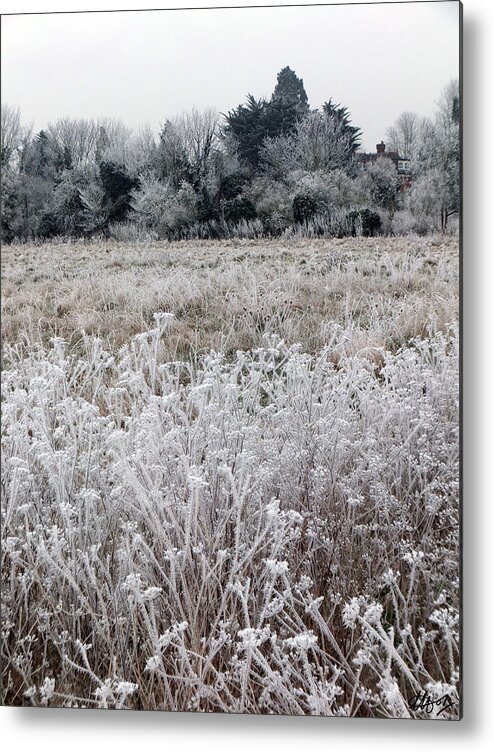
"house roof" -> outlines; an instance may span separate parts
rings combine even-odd
[[[386,157],[391,159],[394,161],[410,161],[408,157],[400,156],[398,152],[394,151],[388,152],[364,152],[357,155],[358,159],[363,161],[367,161],[382,157]]]

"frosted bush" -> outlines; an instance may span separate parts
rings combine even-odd
[[[235,712],[428,717],[424,710],[409,708],[409,699],[427,686],[457,698],[459,654],[458,620],[458,335],[455,326],[428,339],[415,339],[396,353],[383,352],[379,367],[346,352],[346,332],[336,328],[331,345],[311,355],[268,335],[261,347],[229,357],[212,352],[191,363],[161,360],[159,342],[169,333],[170,313],[159,313],[150,328],[110,355],[96,338],[85,337],[83,355],[59,339],[44,347],[4,347],[2,434],[2,573],[2,658],[5,700],[11,704],[71,705]]]

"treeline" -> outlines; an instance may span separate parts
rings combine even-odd
[[[278,73],[275,89],[269,100],[248,95],[245,102],[223,116],[211,109],[186,113],[165,122],[157,139],[147,127],[135,133],[119,121],[61,119],[36,134],[22,123],[18,110],[2,105],[1,154],[2,180],[2,214],[1,235],[3,241],[103,235],[125,240],[146,236],[168,239],[274,235],[297,233],[312,235],[337,235],[418,232],[447,229],[449,217],[459,212],[460,189],[459,98],[457,82],[451,82],[443,93],[433,120],[405,112],[387,132],[388,146],[410,160],[411,186],[400,192],[400,179],[392,160],[381,158],[364,165],[359,159],[362,131],[353,123],[347,108],[329,99],[319,110],[310,108],[302,80],[288,66]]]

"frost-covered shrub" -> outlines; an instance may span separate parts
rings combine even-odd
[[[162,361],[161,344],[179,324],[168,311],[154,314],[152,328],[129,340],[118,352],[109,353],[98,338],[86,336],[77,351],[57,337],[46,347],[6,346],[4,353],[2,430],[2,591],[4,699],[7,703],[389,717],[428,717],[428,710],[410,710],[409,700],[421,687],[438,696],[445,692],[456,702],[445,718],[458,713],[458,335],[456,327],[427,339],[415,339],[397,353],[351,355],[345,331],[334,325],[328,346],[312,356],[266,333],[262,347],[227,358],[213,351],[192,362]]]
[[[341,238],[351,236],[355,237],[362,236],[369,237],[383,233],[388,222],[387,218],[381,217],[380,212],[374,211],[367,208],[361,209],[353,209],[349,212],[344,209],[332,208],[322,213],[316,213],[301,221],[287,230],[286,235],[295,235],[312,238],[321,237],[334,237]]]
[[[355,182],[342,170],[332,170],[327,177],[327,186],[329,193],[328,199],[329,199],[332,207],[340,208],[351,207],[356,201]]]
[[[55,187],[53,192],[52,203],[52,210],[56,223],[58,234],[79,237],[83,234],[85,228],[84,215],[84,206],[81,195],[81,191],[87,186],[88,179],[86,175],[81,174],[74,170],[66,170],[61,176],[59,181]]]
[[[56,215],[52,211],[48,212],[44,212],[40,219],[38,227],[38,236],[43,239],[53,238],[60,234],[60,230]]]
[[[244,219],[234,224],[229,225],[226,237],[231,238],[259,238],[263,236],[264,232],[264,227],[262,222],[257,218],[248,220]]]
[[[336,237],[341,238],[351,236],[355,226],[354,220],[350,217],[351,213],[341,208],[339,209],[332,209],[330,217],[330,235]]]
[[[333,204],[333,200],[336,190],[331,178],[331,174],[322,172],[308,173],[299,170],[291,173],[288,181],[292,191],[293,201],[294,217],[295,221],[302,222],[309,219],[317,213],[322,214],[328,213],[330,208]],[[300,205],[301,212],[297,211],[296,204]]]
[[[382,225],[381,218],[378,212],[367,208],[357,210],[353,210],[347,214],[347,218],[350,228],[350,234],[353,236],[362,235],[366,237],[372,237],[380,232]]]
[[[254,178],[248,187],[244,190],[244,194],[254,205],[257,215],[262,222],[266,233],[277,236],[293,222],[292,197],[288,186],[266,177]]]
[[[246,171],[238,170],[230,174],[224,175],[221,179],[219,189],[221,198],[227,201],[229,201],[239,196],[249,182],[249,178]]]
[[[101,233],[106,227],[108,218],[104,206],[104,192],[100,183],[94,180],[81,190],[81,198],[83,209],[84,228],[88,234],[92,234]]]
[[[318,215],[322,218],[326,217],[331,221],[334,214],[338,217],[338,211],[344,208],[350,208],[355,202],[355,195],[354,181],[341,170],[333,170],[329,172],[305,173],[297,170],[289,175],[289,182],[294,198],[294,205],[293,209],[295,221],[303,223]],[[328,234],[337,234],[329,230]]]
[[[318,200],[316,195],[309,191],[298,193],[294,196],[293,203],[293,214],[295,222],[300,223],[301,224],[310,220],[318,213]]]
[[[426,235],[434,230],[434,222],[432,218],[424,214],[413,214],[408,210],[396,212],[391,222],[391,226],[392,232],[396,235],[405,235],[409,234]]]
[[[166,199],[162,214],[158,223],[158,232],[160,237],[165,237],[171,239],[182,237],[188,227],[197,219],[198,201],[197,196],[192,186],[188,182],[183,182],[177,192],[169,185]]]
[[[157,229],[162,219],[168,208],[172,198],[170,185],[161,181],[154,177],[150,176],[142,179],[139,188],[132,193],[132,219],[140,225],[152,229]]]
[[[392,212],[399,208],[401,197],[398,191],[399,187],[399,178],[395,167],[392,161],[386,158],[381,158],[371,163],[362,171],[355,181],[356,199],[359,203],[380,208]]]
[[[242,221],[248,221],[256,218],[256,210],[252,202],[248,198],[241,196],[237,196],[227,201],[223,202],[222,207],[224,217],[227,222],[232,224],[236,224]]]

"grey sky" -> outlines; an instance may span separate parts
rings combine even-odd
[[[331,97],[349,108],[354,123],[364,129],[363,147],[371,150],[402,111],[409,110],[425,115],[432,114],[441,91],[450,79],[458,77],[459,2],[419,2],[407,3],[343,6],[136,12],[102,14],[2,16],[2,101],[20,108],[22,119],[39,129],[59,117],[115,117],[134,127],[147,121],[155,131],[166,118],[187,109],[214,106],[223,113],[240,103],[249,91],[256,96],[272,94],[278,71],[287,64],[302,78],[312,107],[317,107]]]

